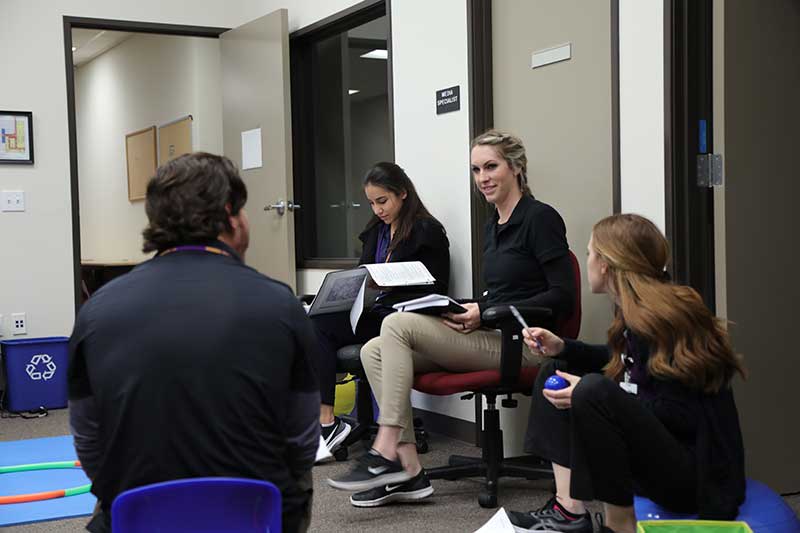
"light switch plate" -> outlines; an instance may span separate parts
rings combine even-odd
[[[25,211],[25,196],[24,191],[2,191],[2,195],[0,207],[4,211],[10,212],[13,211]]]

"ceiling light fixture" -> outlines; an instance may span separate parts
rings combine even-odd
[[[353,95],[358,93],[361,91],[357,89],[349,89],[348,92],[349,95]]]
[[[388,51],[385,49],[375,49],[371,51],[361,55],[360,58],[373,59],[377,59],[388,60]]]
[[[77,47],[73,46],[72,48],[72,52],[75,52],[77,49]]]

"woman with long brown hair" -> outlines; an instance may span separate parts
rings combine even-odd
[[[634,492],[676,511],[698,513],[703,519],[733,519],[744,497],[745,484],[742,439],[730,385],[735,374],[746,375],[739,357],[733,351],[724,324],[710,312],[694,289],[669,282],[665,269],[669,256],[668,242],[652,222],[638,215],[623,214],[605,218],[595,225],[588,247],[587,274],[592,293],[607,293],[617,307],[606,346],[594,346],[561,338],[542,328],[529,328],[523,332],[526,345],[535,353],[550,358],[543,364],[533,391],[533,402],[525,444],[526,451],[552,461],[556,482],[556,495],[541,509],[524,513],[512,512],[508,514],[517,531],[547,531],[593,532],[593,526],[583,502],[594,500],[603,501],[606,521],[600,532],[633,533],[636,528],[633,500]],[[545,387],[545,381],[555,373],[566,381],[566,387],[556,391]]]

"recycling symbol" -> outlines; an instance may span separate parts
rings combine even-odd
[[[51,356],[47,354],[36,354],[26,366],[26,372],[32,380],[48,380],[52,378],[56,371],[56,365],[52,360]]]

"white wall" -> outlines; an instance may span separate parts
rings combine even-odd
[[[355,4],[359,0],[260,0],[229,0],[225,2],[206,0],[111,2],[104,0],[61,0],[57,2],[19,2],[3,1],[0,5],[0,49],[15,51],[3,56],[3,73],[15,73],[11,78],[4,74],[0,94],[3,109],[33,111],[36,165],[30,166],[0,166],[0,190],[25,190],[27,211],[23,213],[0,213],[0,234],[5,236],[0,271],[3,287],[0,311],[6,318],[2,332],[8,334],[8,315],[12,312],[27,312],[28,336],[64,335],[71,331],[74,315],[69,156],[62,15],[221,27],[235,27],[290,3],[289,24],[290,32]]]
[[[664,184],[665,164],[664,141],[664,0],[619,0],[620,150],[621,200],[622,211],[637,213],[652,219],[663,232],[665,228],[665,192]]]
[[[222,153],[222,112],[220,74],[220,48],[218,39],[138,34],[79,68],[75,72],[76,96],[76,116],[79,162],[80,193],[81,255],[83,260],[109,262],[143,260],[150,256],[141,252],[142,240],[141,233],[147,222],[143,200],[129,202],[126,164],[125,135],[153,125],[159,126],[187,115],[193,115],[193,149],[217,153]]]
[[[396,161],[405,168],[428,208],[445,225],[450,242],[451,268],[451,294],[458,297],[471,297],[471,235],[470,210],[468,74],[467,7],[465,0],[442,0],[435,2],[423,0],[392,1],[392,31],[395,139]],[[471,421],[475,420],[471,402],[458,401],[458,396],[436,397],[415,393],[412,399],[415,406]],[[456,85],[460,86],[461,108],[458,112],[435,115],[435,91]]]

